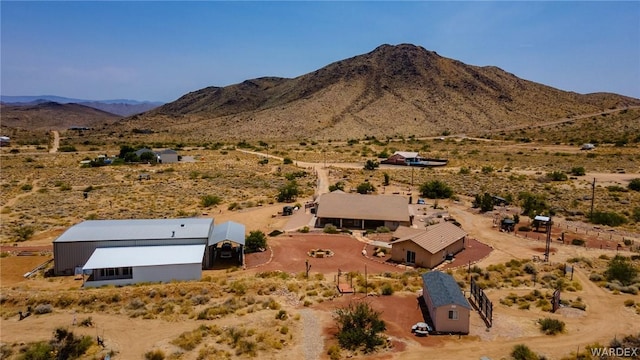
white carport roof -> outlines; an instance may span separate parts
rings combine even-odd
[[[209,238],[209,246],[228,240],[241,245],[245,245],[245,225],[231,221],[228,221],[219,225],[215,225],[213,231],[213,236]]]
[[[83,270],[101,269],[106,268],[136,267],[202,263],[205,247],[205,245],[182,245],[160,246],[122,247],[97,248],[84,266]]]

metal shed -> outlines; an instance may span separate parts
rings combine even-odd
[[[73,275],[75,268],[83,267],[97,248],[184,245],[207,245],[213,232],[213,218],[184,218],[182,219],[151,219],[129,220],[97,220],[85,221],[71,227],[53,242],[54,258],[54,275]]]

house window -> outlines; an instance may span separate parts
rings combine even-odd
[[[407,263],[414,264],[416,260],[416,253],[412,251],[407,251],[407,255],[406,258]]]
[[[99,279],[102,280],[125,279],[132,279],[132,267],[124,267],[122,268],[104,268],[99,270]]]
[[[448,318],[451,320],[458,320],[458,312],[455,310],[449,310],[448,314]]]

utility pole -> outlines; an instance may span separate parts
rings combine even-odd
[[[590,217],[591,222],[593,218],[594,203],[595,195],[595,186],[596,180],[594,177],[592,185],[592,193],[591,204]]]

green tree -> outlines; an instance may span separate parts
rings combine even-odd
[[[371,193],[375,191],[375,188],[371,183],[367,182],[363,182],[357,186],[357,192],[360,194],[367,194]]]
[[[489,193],[484,193],[483,195],[477,194],[476,194],[474,202],[474,206],[480,208],[481,212],[486,212],[491,211],[494,209],[494,205],[493,198]]]
[[[379,163],[377,161],[373,160],[367,160],[364,166],[364,169],[367,170],[374,170],[379,167]]]
[[[425,183],[420,186],[420,191],[422,196],[430,199],[449,198],[454,194],[453,190],[445,183],[441,181],[437,180],[433,180]]]
[[[383,173],[384,181],[383,179],[383,184],[384,186],[388,186],[390,183],[390,176],[387,172]]]
[[[610,281],[617,280],[624,285],[627,286],[634,282],[638,274],[638,270],[630,260],[628,257],[617,255],[609,261],[608,267],[605,273],[606,278]]]
[[[297,182],[295,180],[291,180],[286,184],[279,189],[279,193],[277,197],[278,202],[290,202],[296,199],[299,194],[299,190]]]
[[[341,347],[346,349],[353,350],[364,348],[364,352],[369,352],[374,351],[376,347],[383,344],[385,340],[378,334],[386,330],[386,325],[384,321],[380,319],[380,313],[376,311],[366,302],[360,302],[356,304],[351,303],[346,307],[337,309],[334,314],[338,329],[337,338]]]
[[[339,181],[334,184],[329,186],[329,191],[332,192],[337,190],[344,191],[344,186],[345,186],[344,182],[340,181]]]
[[[283,160],[283,164],[293,164],[293,160],[291,158],[285,157]]]
[[[118,157],[124,159],[126,158],[126,154],[131,153],[135,153],[136,150],[132,147],[128,145],[121,145],[120,150]]]
[[[145,162],[149,162],[153,163],[157,162],[157,157],[153,152],[149,151],[146,151],[139,155],[139,157],[140,161]]]
[[[635,178],[631,180],[628,186],[629,189],[632,190],[636,191],[640,191],[640,178]]]
[[[518,197],[522,202],[522,214],[526,215],[532,218],[537,214],[541,214],[547,211],[549,207],[546,200],[542,194],[534,194],[527,192],[521,192]]]
[[[261,230],[250,231],[250,234],[246,236],[245,241],[245,253],[249,253],[261,251],[262,249],[266,249],[267,245],[267,240],[266,236]]]
[[[635,207],[633,210],[632,217],[635,222],[640,222],[640,207]]]

